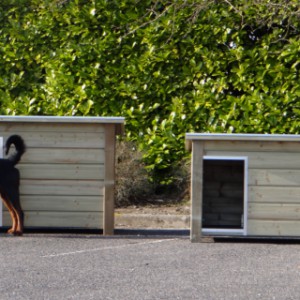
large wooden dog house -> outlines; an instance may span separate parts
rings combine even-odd
[[[282,237],[300,237],[300,135],[235,134],[212,134],[186,133],[186,146],[192,153],[191,198],[192,205],[191,220],[191,241],[200,241],[203,234],[215,236],[222,235],[232,236],[237,235],[247,236]]]
[[[27,146],[27,151],[17,166],[21,174],[21,183],[20,188],[21,202],[25,215],[24,227],[68,228],[91,229],[103,229],[104,234],[112,234],[114,229],[114,180],[115,158],[115,143],[116,135],[121,132],[125,118],[117,117],[80,117],[0,116],[0,134],[3,138],[3,143],[12,134],[18,134],[22,136]],[[11,222],[7,211],[3,209],[3,222],[0,226],[9,226]]]

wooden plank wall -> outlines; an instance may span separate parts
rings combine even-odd
[[[27,146],[27,151],[17,166],[21,174],[21,184],[20,188],[21,198],[21,203],[25,213],[25,227],[54,227],[77,228],[103,228],[103,202],[105,167],[104,163],[105,159],[105,132],[103,124],[42,123],[22,123],[0,122],[0,135],[4,137],[4,142],[10,134],[18,134],[23,137]],[[3,226],[10,226],[10,219],[7,211],[4,211],[3,220]]]
[[[293,142],[242,142],[234,141],[234,142],[209,141],[205,143],[205,155],[236,156],[248,156],[249,171],[248,198],[248,235],[275,236],[300,236],[300,144]]]

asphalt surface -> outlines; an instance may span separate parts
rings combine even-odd
[[[247,241],[240,242],[234,241],[229,242],[221,241],[214,243],[191,243],[187,235],[146,235],[140,234],[128,236],[120,235],[112,237],[105,237],[95,234],[52,233],[48,234],[29,233],[21,237],[12,237],[0,232],[0,300],[13,299],[118,299],[122,300],[185,299],[300,299],[300,243],[266,243],[262,241],[254,243]]]

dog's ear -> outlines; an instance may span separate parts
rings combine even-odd
[[[4,146],[5,154],[6,155],[8,155],[11,145],[6,145]]]
[[[12,143],[11,142],[11,137],[9,137],[6,142],[6,143],[3,147],[5,151],[5,155],[7,156],[8,154]]]

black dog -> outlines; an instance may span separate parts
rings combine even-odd
[[[18,135],[12,135],[7,139],[6,144],[6,156],[8,153],[11,145],[14,144],[16,152],[10,156],[6,159],[0,159],[0,194],[2,199],[10,214],[12,221],[12,227],[8,231],[8,233],[16,235],[23,235],[23,221],[24,215],[20,204],[19,191],[20,175],[19,170],[14,167],[20,160],[22,156],[26,150],[25,144],[22,138]]]

